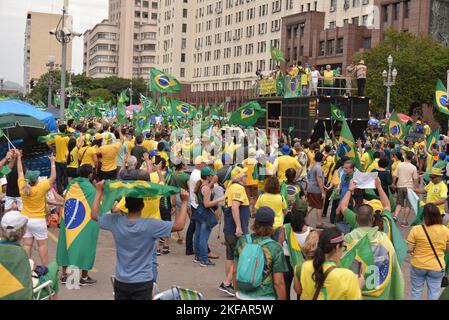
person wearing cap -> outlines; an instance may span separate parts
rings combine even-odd
[[[79,166],[85,165],[86,164],[90,164],[94,169],[98,167],[98,158],[97,156],[98,144],[101,144],[101,140],[99,140],[96,138],[102,139],[102,138],[101,134],[97,133],[94,136],[94,141],[91,146],[88,138],[89,136],[84,134],[83,139],[84,137],[84,142],[83,146],[79,149],[78,153],[79,163],[80,161]]]
[[[32,275],[28,256],[25,249],[19,244],[26,231],[27,223],[29,219],[18,211],[9,211],[2,217],[0,225],[0,267],[0,280],[1,278],[0,288],[2,288],[0,295],[0,300],[31,300],[33,292]]]
[[[250,202],[250,207],[252,215],[256,212],[254,207],[256,203],[259,196],[258,187],[258,179],[257,181],[258,172],[254,173],[257,162],[256,158],[256,149],[250,148],[248,153],[248,157],[242,161],[242,167],[247,169],[247,176],[245,188],[248,198]]]
[[[201,180],[198,181],[195,187],[195,193],[197,200],[198,206],[192,215],[192,221],[196,222],[195,231],[194,246],[195,256],[195,260],[201,267],[214,266],[215,264],[208,257],[208,240],[213,227],[218,223],[215,213],[217,206],[225,199],[224,195],[215,199],[213,190],[215,183],[218,179],[216,175],[217,173],[208,167],[201,168]]]
[[[408,221],[410,214],[411,208],[411,204],[408,199],[407,192],[407,188],[415,188],[418,183],[418,175],[417,168],[410,162],[414,159],[414,154],[409,151],[406,155],[404,162],[398,164],[395,171],[393,173],[393,187],[397,189],[397,199],[395,212],[394,217],[396,222],[402,207],[404,208],[404,213],[402,225],[404,226],[408,226]]]
[[[305,257],[301,249],[304,247],[306,240],[313,229],[307,225],[305,218],[307,214],[308,206],[306,201],[299,199],[293,203],[291,211],[290,223],[285,224],[284,227],[285,232],[283,244],[283,250],[288,266],[288,272],[284,273],[284,277],[287,300],[290,300],[290,295],[291,285],[293,281],[295,270],[297,274],[295,276],[299,278],[300,265]]]
[[[260,207],[256,213],[255,220],[252,226],[253,234],[239,239],[235,247],[234,254],[233,280],[237,299],[242,300],[286,300],[286,292],[284,280],[284,273],[289,271],[282,247],[279,243],[273,241],[269,241],[263,245],[265,262],[264,263],[264,278],[261,285],[254,290],[246,293],[239,285],[236,278],[237,274],[237,268],[239,263],[246,263],[238,260],[244,248],[248,243],[248,237],[251,238],[252,243],[259,243],[272,237],[274,233],[273,226],[275,219],[275,212],[269,207]]]
[[[282,155],[276,158],[273,164],[273,170],[276,174],[280,182],[286,181],[286,177],[285,174],[287,170],[291,168],[295,169],[296,173],[296,178],[298,178],[302,170],[302,168],[297,159],[291,156],[291,149],[289,145],[283,145],[281,149]]]
[[[221,291],[233,296],[235,288],[232,284],[234,257],[234,249],[239,238],[243,235],[249,233],[248,224],[249,226],[250,212],[249,201],[244,186],[246,182],[246,176],[247,170],[237,166],[231,170],[231,183],[226,189],[225,194],[224,221],[223,233],[225,237],[226,249],[225,274],[225,279],[218,288]]]
[[[30,258],[32,251],[34,239],[37,241],[40,260],[42,265],[48,266],[48,235],[46,219],[46,207],[47,203],[46,196],[56,178],[56,173],[55,158],[53,155],[49,157],[51,166],[51,173],[49,179],[43,179],[39,181],[40,172],[28,170],[24,175],[22,163],[22,156],[20,151],[16,151],[17,160],[18,185],[23,204],[22,213],[29,218],[26,231],[23,240],[23,246]]]
[[[120,141],[113,143],[113,133],[108,133],[103,136],[103,144],[98,150],[98,156],[101,157],[101,165],[98,176],[100,181],[103,180],[113,180],[117,178],[117,156],[122,145],[124,141],[124,137],[121,131],[121,128],[117,128],[119,135]]]
[[[67,168],[68,144],[70,138],[67,134],[67,125],[63,124],[59,126],[59,134],[54,137],[55,144],[56,166],[56,183],[58,194],[62,195],[68,183]]]
[[[415,188],[415,192],[418,194],[426,194],[426,203],[432,203],[436,205],[439,209],[442,216],[446,215],[445,214],[445,204],[447,200],[448,194],[448,189],[446,183],[442,179],[443,174],[442,169],[433,167],[430,173],[430,178],[431,182],[423,189]]]
[[[321,232],[317,248],[313,260],[306,261],[302,264],[299,282],[300,286],[300,300],[359,300],[362,298],[361,289],[366,284],[362,275],[358,276],[353,271],[337,266],[344,252],[344,236],[338,229],[333,227],[325,230]]]
[[[308,174],[307,196],[307,200],[311,209],[310,212],[314,209],[316,210],[317,223],[316,228],[324,228],[322,219],[324,202],[326,197],[324,174],[322,167],[322,163],[324,159],[324,157],[322,153],[319,152],[315,154],[315,163],[311,169]]]
[[[364,95],[366,83],[367,72],[367,68],[364,60],[361,60],[355,69],[355,75],[357,79],[358,93],[359,98],[364,96]]]
[[[201,171],[206,165],[205,161],[202,156],[197,156],[194,160],[194,169],[190,176],[189,182],[190,202],[190,208],[193,217],[195,211],[198,207],[197,198],[195,194],[195,187],[201,179]],[[186,255],[193,255],[194,253],[193,240],[195,231],[196,223],[191,220],[188,228],[186,234]]]

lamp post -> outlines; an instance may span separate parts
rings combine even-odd
[[[67,52],[67,45],[72,41],[74,37],[82,35],[72,31],[65,27],[65,15],[67,14],[68,6],[68,0],[64,0],[64,3],[62,11],[62,16],[56,28],[50,31],[50,34],[55,36],[57,40],[62,46],[61,69],[61,86],[60,93],[61,91],[60,104],[60,118],[62,122],[65,117],[65,88],[66,74]]]
[[[387,116],[389,115],[390,111],[391,91],[391,87],[395,85],[396,81],[396,78],[398,73],[396,68],[395,67],[392,71],[393,58],[390,54],[387,60],[388,64],[388,73],[385,69],[382,74],[384,82],[384,86],[388,87],[387,88],[387,101],[386,112]]]
[[[52,78],[51,71],[53,71],[55,64],[55,57],[53,56],[49,56],[48,58],[48,62],[46,65],[48,69],[49,73],[48,82],[48,96],[47,107],[50,108],[52,104]]]
[[[129,86],[130,101],[130,105],[132,105],[132,100],[133,92],[132,81],[130,81]]]
[[[0,93],[4,92],[3,91],[4,76],[3,78],[3,76],[0,76]]]

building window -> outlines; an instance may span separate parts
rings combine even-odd
[[[336,53],[338,54],[342,54],[344,49],[343,50],[344,44],[344,38],[338,38],[337,43]]]
[[[354,25],[359,26],[359,17],[353,17],[352,20],[352,24]]]
[[[181,53],[181,62],[186,62],[186,54],[185,53]]]
[[[383,7],[382,5],[383,15],[383,20],[386,24],[387,21],[388,23],[389,17],[388,9],[389,7],[388,5],[384,5]]]
[[[353,0],[353,7],[359,7],[360,5],[360,0]]]
[[[410,12],[410,1],[405,1],[404,4],[404,18],[409,18]]]
[[[363,48],[366,49],[371,49],[371,37],[366,37],[368,38],[364,38],[363,41]]]
[[[140,18],[141,16],[141,12],[139,11],[135,11],[135,17]]]
[[[325,43],[324,41],[320,41],[319,46],[319,56],[324,56],[325,54]]]
[[[335,40],[331,39],[333,40],[328,40],[327,43],[327,55],[330,56],[334,55],[335,41]]]
[[[398,20],[399,18],[400,7],[400,3],[397,3],[393,4],[393,16],[394,20]]]
[[[188,11],[186,11],[188,10],[184,8],[183,11],[183,17],[186,18],[187,18]]]
[[[182,32],[185,33],[187,32],[187,24],[183,23],[182,26]]]
[[[367,26],[368,24],[368,15],[364,15],[363,17],[362,15],[362,24],[363,26]]]
[[[330,23],[329,21],[329,28],[332,29],[336,28],[336,22],[335,21],[331,21]]]

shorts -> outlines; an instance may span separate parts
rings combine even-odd
[[[77,168],[67,168],[67,176],[71,178],[76,178],[78,177],[78,173]]]
[[[225,235],[226,251],[226,260],[233,261],[234,259],[234,253],[236,244],[238,240],[237,236],[233,235]]]
[[[98,175],[99,180],[116,180],[117,178],[117,169],[114,170],[105,172],[106,171],[99,170]]]
[[[248,185],[250,186],[245,186],[245,190],[248,198],[253,198],[257,200],[258,196],[259,198],[258,186],[256,185]]]
[[[34,238],[37,240],[46,240],[48,237],[48,233],[46,219],[37,219],[29,218],[28,221],[25,233],[23,237],[24,238]]]
[[[310,91],[313,92],[317,92],[318,90],[318,82],[314,83],[316,82],[311,82],[310,85]]]
[[[314,209],[323,209],[324,204],[324,200],[322,199],[322,195],[319,193],[307,193],[307,200],[309,207],[313,208]]]
[[[407,208],[411,208],[411,205],[408,199],[408,197],[407,188],[397,188],[397,200],[396,205]]]
[[[21,197],[10,197],[6,196],[5,199],[5,210],[11,210],[14,203],[15,202],[16,202],[18,211],[21,211],[23,207],[23,205]]]

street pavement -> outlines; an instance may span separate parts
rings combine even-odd
[[[171,253],[158,257],[159,268],[158,285],[162,291],[175,285],[192,289],[202,292],[206,300],[228,300],[233,299],[217,289],[224,277],[225,246],[221,227],[219,232],[219,224],[212,231],[209,243],[211,250],[220,256],[216,261],[216,266],[203,268],[193,262],[193,256],[185,256],[185,244],[178,244],[176,233],[172,234],[172,239],[170,245]],[[94,270],[90,271],[90,276],[98,281],[95,285],[76,289],[68,289],[65,285],[60,285],[59,299],[76,300],[106,300],[113,299],[113,290],[110,277],[114,274],[115,262],[115,246],[113,238],[110,232],[101,230],[99,236],[97,247],[97,252]],[[410,299],[410,283],[409,279],[410,261],[408,256],[401,265],[405,282],[405,299]],[[49,239],[49,261],[55,261],[58,233],[58,229],[51,229]],[[310,226],[315,226],[315,215],[313,212],[308,218]],[[401,233],[404,238],[408,235],[410,228],[400,228]],[[37,250],[36,245],[33,251],[33,259],[38,262]],[[426,298],[426,290],[424,290],[424,298]],[[295,296],[293,290],[291,296]],[[188,220],[185,229],[187,230]]]

